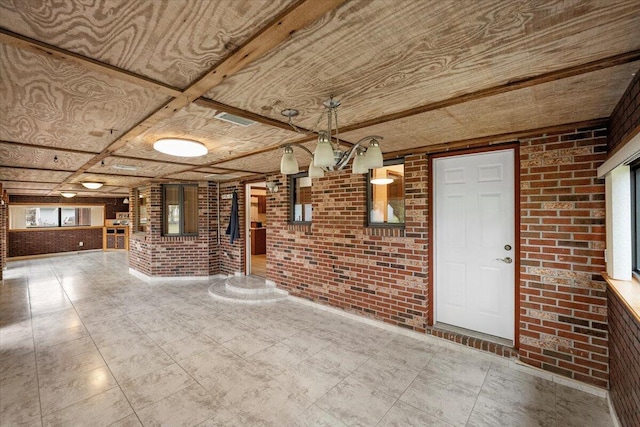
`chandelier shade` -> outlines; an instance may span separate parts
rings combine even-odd
[[[367,165],[366,153],[362,150],[358,150],[354,159],[352,167],[352,174],[363,174],[368,173],[369,169]]]
[[[281,173],[286,175],[295,174],[299,172],[299,166],[296,158],[293,153],[293,149],[289,146],[284,147],[284,153],[281,162]]]
[[[308,174],[309,178],[320,178],[324,176],[324,171],[321,167],[315,166],[313,157],[309,165]]]

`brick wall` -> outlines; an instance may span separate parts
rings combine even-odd
[[[220,205],[220,232],[221,230],[219,253],[219,263],[218,272],[222,274],[231,275],[237,272],[245,274],[245,239],[246,235],[245,216],[245,188],[243,184],[233,182],[220,184],[220,196],[231,195],[235,189],[237,193],[239,210],[240,230],[240,239],[231,244],[229,235],[226,235],[226,229],[229,224],[231,211],[232,199],[222,199],[219,201]]]
[[[146,233],[136,233],[130,240],[130,267],[147,275],[157,277],[208,276],[210,271],[209,264],[209,186],[206,182],[198,185],[198,205],[199,213],[198,236],[189,236],[171,237],[162,235],[162,184],[151,184],[149,188],[148,206],[149,222]]]
[[[7,253],[8,223],[8,197],[4,191],[2,187],[2,183],[0,183],[0,200],[4,201],[4,203],[0,203],[0,282],[3,278],[3,271],[6,264]]]
[[[614,291],[608,290],[609,323],[610,373],[611,380],[610,395],[618,417],[623,426],[640,426],[640,321],[632,315],[629,309]]]
[[[640,131],[640,70],[639,70],[628,87],[624,94],[612,113],[610,120],[610,135],[608,141],[609,152],[611,152],[628,142],[632,137]]]
[[[220,273],[220,248],[218,244],[218,226],[222,227],[222,223],[218,218],[218,184],[214,182],[208,182],[208,197],[209,203],[208,207],[209,211],[208,220],[209,258],[209,275],[215,275]],[[225,230],[220,229],[222,235]]]
[[[520,358],[531,365],[572,378],[604,387],[608,385],[608,341],[606,285],[599,273],[604,270],[605,231],[604,226],[605,205],[604,198],[604,182],[596,178],[596,169],[606,158],[606,130],[586,130],[567,134],[528,139],[521,142],[521,217]]]
[[[66,229],[32,230],[24,231],[9,231],[6,238],[7,252],[8,257],[26,256],[96,249],[102,249],[102,228],[70,228]],[[10,203],[55,204],[62,206],[85,204],[105,205],[105,218],[116,218],[116,212],[125,212],[129,210],[128,206],[122,203],[125,198],[102,198],[76,197],[71,200],[61,197],[32,196],[22,195],[13,195],[9,198]],[[83,242],[83,247],[78,246],[79,242]]]
[[[288,225],[288,197],[287,184],[281,176],[278,184],[281,190],[275,194],[268,194],[267,265],[268,277],[294,295],[334,306],[416,331],[425,331],[428,317],[427,254],[428,233],[427,212],[427,161],[425,155],[407,156],[405,164],[406,200],[406,229],[400,230],[366,228],[366,192],[365,175],[352,175],[350,169],[319,179],[314,179],[312,190],[313,208],[313,223],[309,226]]]
[[[89,250],[102,249],[103,245],[103,231],[102,227],[94,227],[92,228],[75,228],[63,229],[59,228],[46,230],[9,231],[8,236],[8,257],[14,257]],[[83,246],[79,246],[79,242],[83,242]]]
[[[523,361],[546,370],[603,387],[608,385],[607,306],[604,283],[598,273],[604,269],[604,184],[596,178],[596,168],[604,159],[606,152],[606,129],[596,129],[528,139],[521,142],[521,280],[519,285],[520,311],[520,356]],[[406,230],[372,229],[365,227],[365,177],[346,172],[333,172],[325,178],[315,179],[312,188],[313,220],[311,225],[288,225],[288,184],[285,177],[278,175],[268,177],[268,181],[276,181],[281,189],[277,194],[267,194],[267,276],[291,294],[403,327],[430,334],[505,356],[518,354],[513,349],[485,341],[431,328],[428,323],[430,296],[428,292],[428,164],[426,155],[406,156],[405,168],[406,192]],[[234,272],[237,267],[223,257],[221,262],[224,272]],[[232,255],[244,258],[243,242]],[[223,209],[224,227],[228,218],[228,209]],[[227,188],[240,184],[227,184]]]

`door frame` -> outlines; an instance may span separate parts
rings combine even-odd
[[[251,236],[251,191],[252,187],[266,187],[266,180],[261,180],[259,181],[245,182],[245,227],[244,225],[246,239],[245,240],[245,265],[244,272],[246,276],[251,275]]]
[[[498,144],[486,147],[470,148],[447,152],[428,154],[428,246],[429,250],[428,261],[428,283],[429,301],[427,317],[428,325],[433,327],[435,323],[435,295],[434,291],[435,285],[434,277],[435,265],[435,239],[434,180],[434,173],[433,160],[437,158],[486,153],[494,151],[513,149],[514,159],[514,264],[514,336],[513,347],[516,351],[519,347],[520,299],[520,267],[521,237],[520,225],[521,221],[520,200],[520,162],[519,143],[516,141],[503,144]]]

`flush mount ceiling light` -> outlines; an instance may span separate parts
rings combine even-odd
[[[384,171],[382,174],[377,171],[374,173],[374,177],[370,180],[371,184],[376,185],[386,185],[390,184],[395,181],[394,180],[393,178],[389,177],[388,172]]]
[[[205,155],[208,153],[208,149],[200,142],[185,139],[171,138],[164,138],[156,141],[153,146],[155,150],[165,154],[181,157],[197,157]]]
[[[77,193],[73,192],[70,192],[64,191],[60,193],[62,197],[69,198],[75,197]]]
[[[358,174],[367,173],[369,169],[381,168],[383,164],[383,158],[379,143],[382,137],[378,136],[366,136],[344,151],[340,148],[337,109],[340,105],[339,101],[331,98],[323,103],[326,112],[321,113],[327,115],[327,129],[318,131],[318,143],[314,153],[302,145],[294,143],[284,145],[284,152],[281,162],[281,173],[286,175],[298,173],[299,169],[298,163],[293,153],[293,147],[298,147],[308,152],[312,158],[308,171],[311,178],[323,177],[325,172],[344,169],[351,158],[355,156],[351,173]],[[297,132],[304,133],[294,125],[292,119],[300,114],[296,109],[285,109],[280,113],[288,118],[289,125]],[[317,123],[319,124],[322,118],[322,114]],[[335,120],[335,132],[333,124]],[[368,146],[363,145],[368,142]]]
[[[94,190],[97,189],[101,188],[104,184],[105,183],[99,182],[82,182],[82,184],[85,188]]]

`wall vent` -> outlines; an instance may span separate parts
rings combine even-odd
[[[220,112],[213,117],[223,121],[227,122],[244,127],[246,127],[255,124],[256,122],[248,119],[231,114],[224,112]]]

